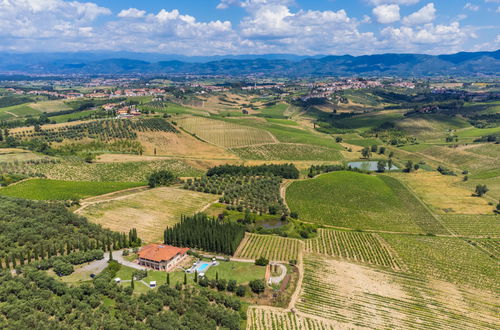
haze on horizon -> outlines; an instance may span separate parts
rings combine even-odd
[[[254,54],[341,55],[345,54],[358,55],[395,52],[402,53],[446,54],[462,51],[488,51],[500,48],[500,0],[459,0],[455,1],[437,0],[353,0],[195,0],[182,2],[170,0],[164,1],[146,0],[139,3],[131,0],[117,1],[108,0],[82,1],[47,0],[5,0],[0,3],[0,52],[127,51],[200,56]]]

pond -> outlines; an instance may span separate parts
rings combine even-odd
[[[278,219],[268,219],[264,220],[256,221],[256,226],[262,226],[263,228],[270,229],[280,228],[288,223],[287,221],[282,221]]]
[[[362,170],[371,171],[377,171],[377,165],[378,161],[361,161],[359,162],[350,162],[349,161],[348,166],[352,168],[357,168]],[[390,170],[398,170],[399,168],[394,165],[393,164]]]

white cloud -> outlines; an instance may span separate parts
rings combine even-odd
[[[434,6],[434,3],[429,3],[423,7],[419,10],[413,13],[408,16],[403,18],[403,24],[408,25],[417,25],[429,23],[433,21],[434,21],[436,14],[436,10]]]
[[[378,6],[384,4],[390,4],[407,5],[411,5],[416,4],[420,2],[420,0],[369,0],[370,3],[376,6]]]
[[[479,11],[480,7],[477,5],[473,4],[469,2],[464,6],[464,9],[467,9],[473,11]]]
[[[111,14],[110,10],[89,2],[80,2],[76,1],[68,2],[60,0],[4,0],[0,2],[0,36],[5,36],[23,38],[46,38],[64,36],[77,36],[86,37],[90,35],[92,30],[88,28],[88,24],[95,20],[98,16]]]
[[[388,38],[387,41],[395,43],[402,48],[411,49],[419,49],[419,45],[425,45],[427,50],[432,46],[440,48],[454,46],[458,46],[464,42],[466,38],[470,37],[470,33],[468,33],[461,28],[458,22],[454,22],[449,25],[435,25],[431,23],[415,28],[404,26],[399,28],[387,27],[382,30],[382,35]]]
[[[392,4],[390,5],[380,5],[376,7],[372,11],[378,22],[382,24],[388,24],[396,22],[400,20],[400,8],[398,5]]]
[[[117,16],[123,18],[139,18],[144,17],[144,16],[146,13],[146,11],[137,9],[135,8],[128,8],[130,9],[122,10],[120,11]]]

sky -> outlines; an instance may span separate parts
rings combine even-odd
[[[0,51],[17,52],[110,51],[146,52],[195,56],[258,54],[335,55],[363,55],[383,53],[410,53],[445,54],[466,51],[496,50],[500,48],[500,0],[242,0],[95,0],[91,1],[39,0],[0,0]]]

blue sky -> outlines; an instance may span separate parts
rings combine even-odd
[[[500,0],[243,0],[144,0],[140,1],[122,0],[67,1],[63,0],[1,0],[0,5],[0,51],[117,51],[154,52],[168,54],[195,55],[256,54],[279,53],[307,55],[320,54],[350,54],[355,55],[393,52],[438,54],[465,51],[495,50],[500,48]]]

